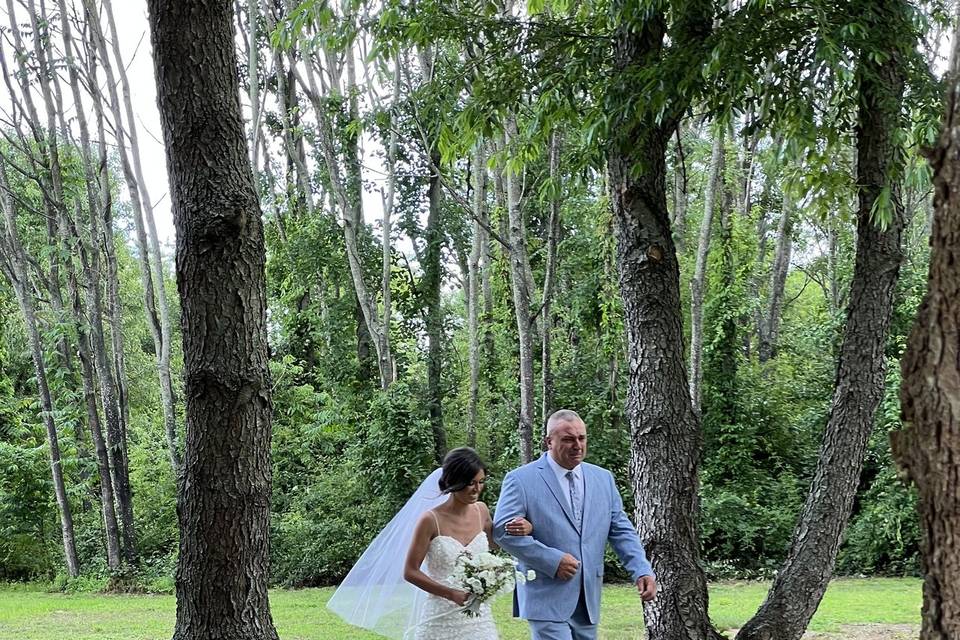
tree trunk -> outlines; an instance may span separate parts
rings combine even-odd
[[[386,389],[393,381],[393,364],[387,335],[389,327],[381,323],[375,300],[371,298],[363,276],[363,269],[359,253],[358,234],[363,222],[358,147],[355,139],[347,144],[346,170],[342,170],[335,142],[336,137],[331,120],[316,85],[312,64],[307,64],[306,69],[306,80],[296,76],[312,105],[318,121],[316,133],[321,158],[327,169],[333,199],[343,216],[343,230],[347,257],[353,286],[360,303],[364,319],[376,349],[382,389]],[[346,182],[341,178],[342,174],[347,176]]]
[[[0,162],[0,202],[2,206],[5,226],[0,237],[0,266],[12,286],[23,316],[27,337],[30,347],[41,407],[41,415],[46,431],[52,477],[60,518],[62,539],[68,573],[72,577],[79,575],[79,565],[77,556],[71,508],[66,493],[52,399],[47,380],[41,340],[37,324],[34,301],[26,272],[27,258],[18,237],[15,205],[10,190],[4,162]]]
[[[240,106],[230,2],[226,0],[149,0],[148,7],[158,92],[177,237],[176,258],[178,288],[181,296],[187,421],[183,479],[179,495],[180,551],[176,575],[177,617],[174,640],[229,638],[236,640],[277,640],[268,601],[271,470],[270,456],[272,403],[266,326],[265,253],[261,213],[251,173]]]
[[[112,570],[120,569],[120,531],[115,508],[115,494],[106,444],[104,440],[96,395],[96,377],[87,326],[87,311],[83,304],[75,271],[71,263],[67,269],[67,282],[74,313],[84,397],[88,422],[97,462],[108,567]],[[73,38],[65,0],[59,0],[61,27],[67,54],[68,75],[74,104],[83,104],[80,89],[77,48]],[[80,145],[88,206],[92,211],[98,207],[95,185],[96,178],[90,155],[90,137],[84,109],[77,109],[76,114],[80,136]],[[88,252],[83,248],[81,238],[64,214],[60,216],[61,233],[68,246],[72,245],[78,255],[86,263]],[[80,205],[78,199],[76,219],[80,219]]]
[[[492,386],[494,375],[496,354],[494,332],[494,305],[492,281],[492,275],[494,260],[494,241],[487,229],[491,226],[490,210],[489,206],[483,206],[481,213],[481,217],[483,233],[480,263],[481,292],[483,303],[483,314],[481,320],[483,327],[482,349],[483,353],[483,369],[486,373],[487,382]],[[495,206],[499,206],[503,199],[498,193],[499,177],[499,171],[496,171],[497,178],[494,182],[494,200]]]
[[[125,128],[120,127],[119,106],[113,107],[126,182],[139,187],[130,191],[138,246],[141,256],[147,320],[154,337],[165,433],[171,467],[176,477],[180,475],[180,458],[177,445],[176,400],[170,366],[171,354],[171,321],[167,299],[161,250],[153,212],[153,206],[144,177],[141,163],[136,122],[134,116],[129,83],[119,45],[119,38],[110,0],[100,0],[105,10],[111,35],[112,48],[120,81],[127,124]],[[101,54],[109,79],[113,74],[100,28]],[[132,162],[132,177],[126,157],[127,141]],[[111,93],[112,102],[116,101],[116,90]],[[155,316],[159,310],[159,325]]]
[[[686,215],[688,200],[688,177],[686,171],[686,165],[683,150],[683,124],[681,121],[676,131],[676,149],[674,167],[674,184],[673,195],[674,201],[672,227],[674,240],[678,255],[682,255],[685,248]]]
[[[924,577],[921,640],[953,640],[960,637],[960,510],[960,425],[956,409],[960,395],[960,245],[960,163],[957,159],[960,146],[960,106],[958,76],[960,65],[960,39],[955,35],[948,89],[945,119],[938,145],[929,155],[934,172],[935,212],[932,232],[928,290],[922,302],[902,362],[903,379],[900,392],[903,429],[890,435],[894,456],[906,476],[916,485],[919,496],[922,565]]]
[[[530,308],[533,293],[529,287],[526,275],[527,251],[524,223],[521,210],[521,183],[523,176],[515,174],[508,169],[505,173],[507,208],[509,224],[509,254],[511,287],[518,333],[520,382],[520,406],[518,428],[521,464],[525,464],[531,461],[533,456],[533,446],[532,442],[534,411],[533,322]],[[506,145],[509,149],[511,138],[516,135],[516,124],[512,119],[507,128]]]
[[[541,425],[545,427],[547,420],[554,410],[554,385],[551,361],[552,337],[551,333],[552,323],[551,307],[556,278],[558,237],[560,232],[561,183],[559,173],[561,143],[560,134],[555,131],[551,134],[548,156],[550,180],[555,191],[551,196],[545,242],[547,254],[541,304],[542,324],[541,349],[541,376],[542,382],[541,405]]]
[[[478,144],[472,159],[474,184],[473,195],[473,230],[471,252],[469,257],[468,274],[468,342],[470,378],[467,423],[467,445],[475,448],[479,405],[480,361],[479,309],[480,301],[481,276],[480,272],[481,256],[484,250],[485,232],[480,222],[484,219],[484,214],[486,207],[486,164],[483,144]]]
[[[428,214],[424,237],[425,243],[422,287],[426,304],[426,329],[428,345],[427,370],[428,412],[434,439],[436,463],[441,464],[447,450],[446,435],[443,422],[442,404],[443,398],[441,375],[442,375],[442,359],[443,323],[441,302],[443,233],[441,227],[441,209],[442,197],[439,170],[440,157],[437,149],[431,149],[431,173],[428,191]]]
[[[779,337],[779,330],[786,283],[789,267],[792,245],[793,217],[794,219],[792,198],[785,192],[783,198],[781,218],[778,227],[778,236],[770,282],[769,298],[766,317],[760,332],[758,350],[758,358],[761,363],[766,362],[775,356]]]
[[[607,154],[618,261],[620,291],[623,299],[628,346],[628,391],[626,405],[632,436],[630,467],[638,531],[652,561],[660,587],[657,598],[643,606],[649,640],[699,640],[719,638],[709,622],[706,579],[700,561],[697,515],[699,511],[698,476],[702,445],[699,417],[693,408],[684,365],[683,330],[678,263],[666,200],[666,150],[673,130],[688,105],[678,97],[661,119],[652,116],[612,125],[617,134],[608,146]],[[614,41],[615,86],[627,100],[634,87],[620,75],[660,58],[666,31],[666,16],[653,12],[639,25],[625,24],[617,28]],[[684,25],[673,42],[678,46],[700,41],[710,30],[713,18],[711,4],[694,2],[674,19]],[[619,1],[612,10],[627,11]]]
[[[830,415],[824,433],[815,474],[786,558],[757,614],[737,634],[738,640],[798,640],[803,634],[828,585],[843,534],[852,509],[875,412],[884,392],[885,362],[884,350],[891,318],[893,298],[902,259],[901,241],[903,221],[899,181],[903,166],[903,152],[898,142],[904,73],[900,42],[889,42],[890,56],[880,64],[870,52],[861,53],[858,70],[859,94],[857,137],[859,199],[856,260]],[[907,11],[900,0],[884,0],[867,19],[880,31],[895,35]],[[884,230],[871,213],[884,190],[889,190],[890,219]]]
[[[703,346],[703,302],[706,285],[706,272],[711,238],[713,217],[718,197],[718,189],[724,162],[724,128],[717,124],[714,128],[714,138],[712,147],[711,158],[705,191],[704,210],[700,228],[695,269],[691,282],[691,319],[690,372],[690,394],[694,410],[699,414],[701,408],[703,376],[702,364]]]
[[[91,242],[87,272],[87,304],[89,313],[91,345],[93,352],[107,428],[106,432],[108,452],[122,527],[124,557],[130,562],[135,564],[136,550],[132,497],[126,460],[125,437],[117,388],[113,373],[115,369],[107,350],[103,320],[105,313],[102,289],[103,274],[100,243],[106,244],[103,228],[112,217],[108,212],[113,206],[108,167],[109,160],[106,142],[102,101],[99,92],[91,92],[97,121],[99,156],[98,160],[100,192],[96,207],[91,207],[89,213],[89,233]],[[93,86],[97,86],[95,55],[91,55],[89,63],[88,77]],[[95,44],[91,43],[91,54],[96,50]]]

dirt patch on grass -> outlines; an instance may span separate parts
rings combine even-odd
[[[803,635],[803,640],[914,640],[919,637],[920,626],[907,624],[855,624],[851,625],[842,625],[839,631],[833,632],[815,632],[809,631]],[[734,638],[738,630],[730,630],[725,633],[730,638]]]

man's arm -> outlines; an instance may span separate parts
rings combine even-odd
[[[546,546],[531,535],[523,536],[508,535],[505,530],[506,523],[519,516],[527,517],[525,493],[521,483],[513,473],[509,473],[504,480],[495,512],[493,527],[494,540],[499,546],[542,575],[554,577],[562,559],[566,554],[559,550]],[[538,523],[533,522],[535,532]]]
[[[653,576],[654,574],[636,530],[623,510],[623,503],[612,474],[607,470],[612,498],[611,503],[611,519],[608,540],[621,562],[631,575],[635,583],[643,576]]]

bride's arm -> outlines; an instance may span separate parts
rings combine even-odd
[[[506,526],[507,535],[525,536],[531,534],[533,530],[533,524],[521,516],[517,516],[508,522]],[[493,535],[493,522],[490,514],[489,509],[485,503],[479,502],[478,504],[484,517],[484,529],[486,533],[488,541],[488,545],[491,550],[497,550],[501,547],[495,542]]]
[[[419,588],[429,593],[452,601],[458,605],[463,606],[466,602],[469,596],[467,592],[449,587],[434,580],[420,569],[430,544],[436,533],[436,525],[428,511],[421,516],[416,525],[410,547],[407,554],[404,570],[404,579]]]

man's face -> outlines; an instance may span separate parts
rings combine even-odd
[[[586,455],[587,445],[586,429],[583,421],[564,421],[556,424],[553,430],[546,440],[549,453],[554,460],[563,468],[572,469],[580,463]]]

